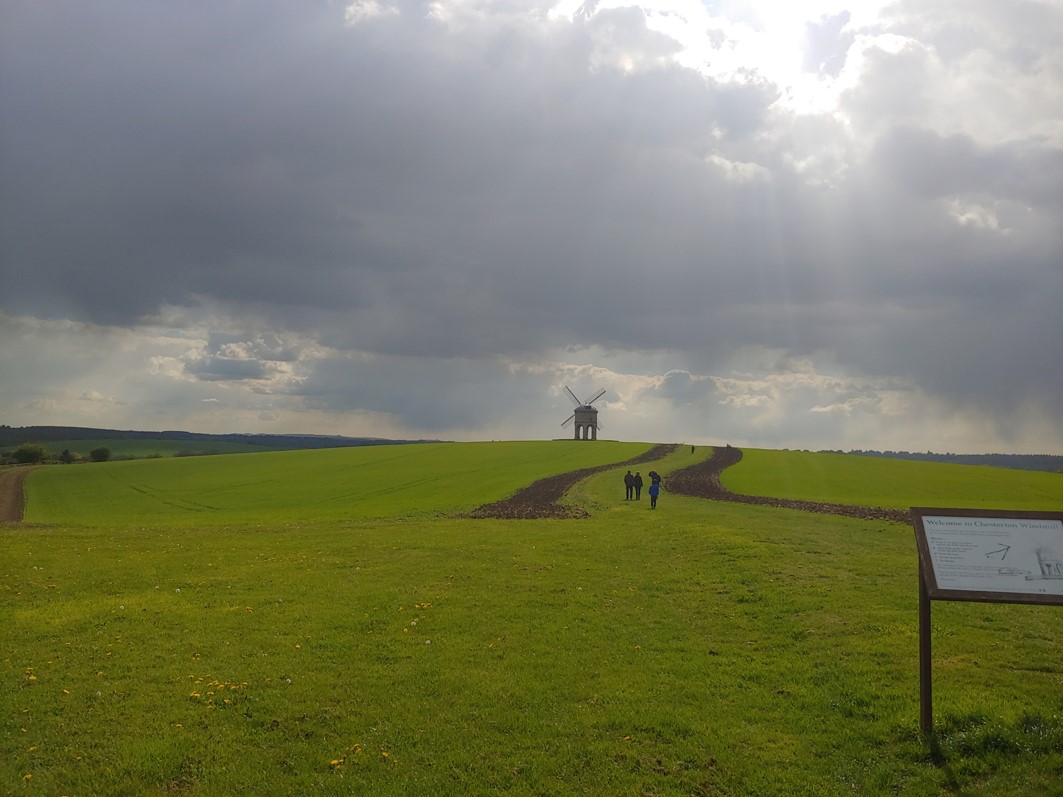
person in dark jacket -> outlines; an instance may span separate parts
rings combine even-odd
[[[635,500],[640,500],[640,496],[642,487],[644,483],[639,471],[634,474],[634,481],[633,481]]]
[[[630,470],[629,469],[624,477],[624,481],[626,490],[625,500],[631,500],[633,496],[634,478]]]

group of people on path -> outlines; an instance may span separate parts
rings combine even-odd
[[[644,482],[640,472],[636,471],[634,476],[629,469],[624,477],[626,492],[625,500],[640,500],[641,496],[641,492]],[[662,477],[655,471],[649,471],[649,475],[651,482],[648,491],[651,503],[651,509],[655,509],[661,486]]]

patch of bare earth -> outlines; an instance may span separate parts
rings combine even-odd
[[[742,451],[728,446],[715,448],[712,455],[702,463],[671,473],[667,479],[667,489],[672,493],[715,500],[762,505],[827,514],[834,514],[869,520],[881,520],[910,524],[908,511],[897,509],[737,494],[726,489],[719,480],[722,471],[742,460]],[[675,450],[676,445],[660,445],[629,461],[557,475],[536,482],[501,501],[481,506],[466,516],[476,518],[517,519],[551,518],[562,519],[586,517],[588,513],[583,508],[560,505],[559,500],[576,483],[594,473],[613,468],[631,466],[660,459]]]
[[[579,481],[595,473],[615,468],[632,466],[661,459],[674,451],[677,446],[671,444],[656,446],[638,457],[622,462],[560,474],[537,481],[506,499],[479,507],[468,514],[467,517],[505,519],[539,519],[543,518],[562,519],[587,517],[588,513],[583,508],[562,506],[559,502],[565,493]]]
[[[24,499],[23,483],[28,470],[23,468],[0,470],[0,523],[15,523],[23,521]]]
[[[736,494],[726,489],[720,482],[720,474],[727,468],[742,460],[742,450],[728,446],[715,448],[711,457],[699,464],[678,471],[670,475],[667,481],[668,490],[673,493],[716,500],[763,505],[827,514],[843,515],[868,520],[883,520],[910,524],[909,512],[901,509],[842,504]]]

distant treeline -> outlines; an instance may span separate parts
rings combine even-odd
[[[981,465],[1017,469],[1063,473],[1063,455],[983,454],[985,455],[947,453],[941,454],[930,452],[923,453],[900,451],[851,450],[847,453],[867,456],[973,465]]]
[[[219,442],[258,446],[273,449],[309,449],[433,442],[424,440],[408,440],[320,435],[228,434],[209,434],[174,431],[153,432],[149,431],[117,430],[62,426],[37,426],[15,427],[0,424],[0,447],[11,447],[29,443],[46,444],[61,441],[106,439],[111,440],[163,440],[209,444]]]

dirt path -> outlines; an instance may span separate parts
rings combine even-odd
[[[835,514],[870,520],[884,520],[907,524],[911,522],[906,510],[735,494],[723,487],[720,481],[722,471],[742,460],[742,450],[728,447],[714,449],[712,456],[703,462],[668,475],[665,482],[668,491],[678,494],[709,499],[770,506],[828,514]],[[538,481],[507,499],[477,508],[467,517],[511,519],[552,518],[560,519],[584,517],[589,514],[581,508],[563,506],[558,503],[565,492],[579,481],[596,472],[660,459],[675,450],[675,445],[661,445],[654,448],[637,458],[624,462],[562,474]]]
[[[580,508],[563,506],[558,503],[564,494],[579,481],[595,473],[615,468],[631,466],[660,459],[674,451],[677,445],[657,445],[638,457],[622,462],[560,474],[537,481],[508,498],[501,501],[481,506],[466,516],[476,518],[521,519],[555,518],[560,519],[586,517],[588,513]]]
[[[23,519],[24,499],[23,482],[30,469],[24,468],[13,468],[0,471],[0,523],[12,523],[19,522]]]
[[[741,449],[729,447],[715,449],[712,456],[704,462],[673,473],[667,478],[667,490],[678,494],[739,503],[765,505],[828,514],[835,514],[863,519],[886,520],[910,525],[910,517],[907,511],[900,509],[807,501],[803,500],[744,495],[733,493],[723,487],[720,481],[720,475],[724,469],[738,463],[742,458]]]

